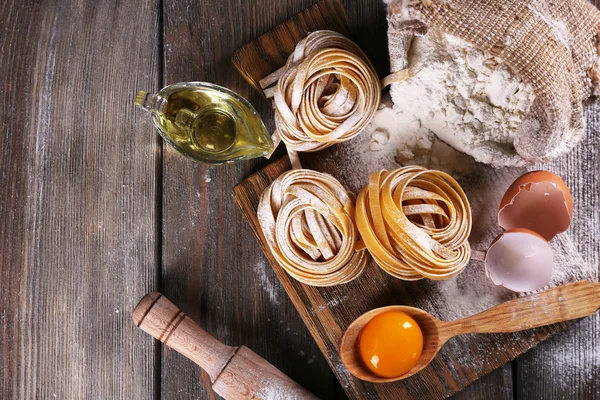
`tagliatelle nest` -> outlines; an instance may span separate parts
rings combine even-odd
[[[257,211],[257,216],[267,243],[275,259],[291,276],[303,283],[314,286],[330,286],[348,282],[359,276],[367,265],[370,259],[368,252],[359,243],[359,235],[354,219],[354,202],[351,194],[334,178],[328,174],[302,169],[286,171],[263,192]]]
[[[424,277],[437,280],[448,279],[460,273],[469,261],[471,252],[468,240],[472,224],[471,209],[465,193],[456,181],[449,174],[412,165],[389,172],[384,170],[372,174],[368,184],[360,191],[356,204],[356,222],[362,238],[369,251],[379,266],[392,276],[405,280],[417,280]]]
[[[273,140],[283,140],[289,151],[300,151],[305,152],[321,150],[334,144],[348,140],[356,136],[368,125],[379,105],[381,94],[381,87],[374,68],[366,56],[356,44],[344,36],[336,32],[323,30],[314,32],[299,42],[284,67],[264,78],[260,83],[267,97],[272,97],[274,102],[276,131]]]

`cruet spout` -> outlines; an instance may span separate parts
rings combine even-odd
[[[167,101],[165,98],[157,94],[148,93],[144,91],[139,91],[136,96],[135,100],[135,104],[139,107],[149,112],[156,111],[159,113],[162,113],[166,107]]]

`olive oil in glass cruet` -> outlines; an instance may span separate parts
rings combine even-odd
[[[259,115],[249,102],[230,90],[213,84],[201,82],[186,82],[167,86],[156,94],[152,94],[141,91],[136,95],[135,104],[151,113],[154,125],[165,140],[181,153],[199,162],[211,164],[219,164],[270,155],[274,149],[274,144]]]

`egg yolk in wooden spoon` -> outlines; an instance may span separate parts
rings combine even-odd
[[[423,336],[420,328],[414,319],[404,312],[398,311],[389,311],[373,317],[363,328],[359,341],[359,353],[364,363],[370,371],[381,377],[390,378],[400,377],[410,371],[417,363],[421,355],[423,346]]]

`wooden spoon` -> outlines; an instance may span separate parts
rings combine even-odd
[[[600,283],[580,281],[551,289],[544,292],[512,300],[470,317],[450,322],[442,321],[420,309],[406,306],[392,306],[375,309],[360,316],[348,327],[342,338],[340,350],[341,360],[349,371],[358,378],[369,382],[382,383],[405,379],[419,372],[431,362],[445,343],[452,337],[469,333],[496,333],[515,332],[565,321],[582,318],[594,314],[600,307]],[[363,363],[357,350],[358,342],[363,327],[374,317],[388,311],[403,311],[417,321],[423,333],[423,352],[418,362],[407,374],[394,378],[383,378],[371,372]]]

